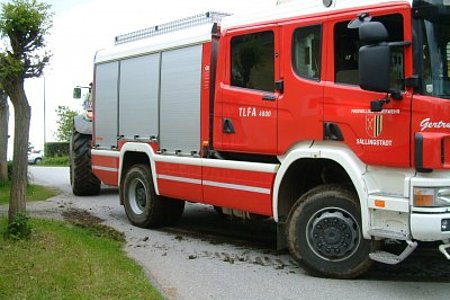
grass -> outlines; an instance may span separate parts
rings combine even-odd
[[[39,166],[62,166],[66,167],[70,165],[69,164],[70,161],[68,156],[64,156],[60,157],[44,157],[44,158],[42,162],[37,165]]]
[[[58,191],[54,188],[37,185],[29,184],[27,188],[27,201],[38,201],[45,200],[58,194]],[[9,182],[0,182],[0,204],[5,204],[9,202],[10,191],[11,183]]]
[[[30,220],[34,232],[29,240],[11,241],[2,238],[7,222],[6,218],[0,218],[0,299],[162,299],[161,295],[150,285],[141,267],[137,266],[133,261],[125,256],[122,249],[123,241],[115,235],[110,235],[108,231],[99,233],[102,227],[88,230],[67,222],[40,220]]]

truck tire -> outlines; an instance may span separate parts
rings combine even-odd
[[[84,196],[99,195],[100,190],[101,181],[93,174],[92,170],[90,150],[91,150],[91,142],[92,136],[90,135],[79,133],[73,128],[70,144],[70,180],[73,193],[78,196]]]
[[[287,227],[287,240],[290,253],[299,264],[310,274],[314,276],[337,278],[354,278],[365,272],[370,266],[372,262],[368,257],[372,249],[372,242],[363,238],[361,231],[361,222],[360,211],[357,195],[337,185],[322,185],[311,190],[302,196],[294,205],[288,218]]]
[[[149,166],[144,164],[139,164],[130,168],[126,173],[121,186],[121,194],[127,217],[133,225],[144,228],[154,228],[175,223],[182,216],[185,202],[169,198],[156,195],[153,183],[151,171]]]
[[[185,205],[185,201],[175,199],[166,197],[159,197],[163,199],[162,200],[164,206],[165,212],[165,217],[163,223],[163,225],[171,225],[176,223],[182,216],[184,209]]]

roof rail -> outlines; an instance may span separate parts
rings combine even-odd
[[[229,16],[232,14],[220,12],[210,11],[205,13],[196,15],[165,23],[151,27],[136,31],[121,35],[115,37],[115,45],[117,45],[139,40],[176,31],[210,23],[220,23],[223,17]]]
[[[336,0],[322,0],[322,3],[324,7],[331,7],[334,3],[335,5]],[[297,1],[295,0],[277,0],[276,5],[280,5],[289,3]]]

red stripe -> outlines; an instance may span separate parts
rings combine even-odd
[[[275,174],[273,173],[266,173],[260,172],[230,169],[207,167],[203,167],[203,180],[214,181],[225,183],[235,184],[256,187],[271,189],[273,185]]]
[[[156,163],[156,173],[159,175],[164,175],[182,177],[194,179],[201,179],[201,166],[186,165],[177,163],[157,162]]]
[[[92,166],[93,172],[97,177],[101,181],[106,185],[117,186],[118,184],[118,177],[119,157],[100,156],[94,154],[91,158],[92,162]],[[116,169],[116,172],[96,169],[95,167],[102,167]]]
[[[265,194],[220,187],[208,186],[204,186],[204,201],[214,205],[246,211],[269,216],[272,216],[272,192],[269,194]],[[203,167],[203,179],[205,180],[223,183],[234,184],[252,187],[266,188],[272,191],[275,174],[241,170],[207,167]]]
[[[203,196],[200,184],[186,183],[157,178],[159,193],[164,196],[186,200],[197,202],[203,202]],[[176,163],[156,162],[156,176],[162,175],[201,180],[201,167],[199,166],[185,165]]]
[[[263,215],[272,216],[272,192],[268,194],[248,191],[244,191],[230,187],[203,186],[198,183],[187,183],[158,177],[158,186],[161,195],[192,201],[199,202],[241,210]],[[177,177],[183,179],[203,180],[226,184],[233,184],[248,187],[264,188],[272,191],[275,176],[275,173],[268,173],[242,170],[208,167],[197,166],[163,162],[156,162],[156,172],[157,176],[161,175]]]
[[[110,157],[106,156],[92,155],[91,161],[92,159],[92,165],[100,166],[102,167],[115,168],[117,169],[119,165],[119,158],[117,157]]]

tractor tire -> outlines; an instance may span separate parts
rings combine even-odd
[[[287,240],[290,253],[299,264],[310,274],[314,276],[337,278],[354,278],[360,276],[371,266],[372,262],[369,258],[369,254],[373,249],[373,242],[363,238],[361,230],[361,222],[359,202],[355,193],[347,190],[338,185],[323,185],[312,189],[301,197],[294,205],[288,218],[287,227]]]
[[[165,197],[158,196],[155,192],[153,183],[151,170],[149,166],[145,164],[139,164],[133,166],[127,170],[123,181],[121,185],[121,191],[122,202],[124,205],[126,214],[130,222],[134,225],[143,228],[155,228],[175,223],[181,216],[183,212],[185,202]]]
[[[73,194],[79,196],[89,196],[98,195],[100,192],[101,181],[92,173],[91,154],[91,143],[92,135],[84,134],[77,132],[74,127],[70,143],[70,180]]]

